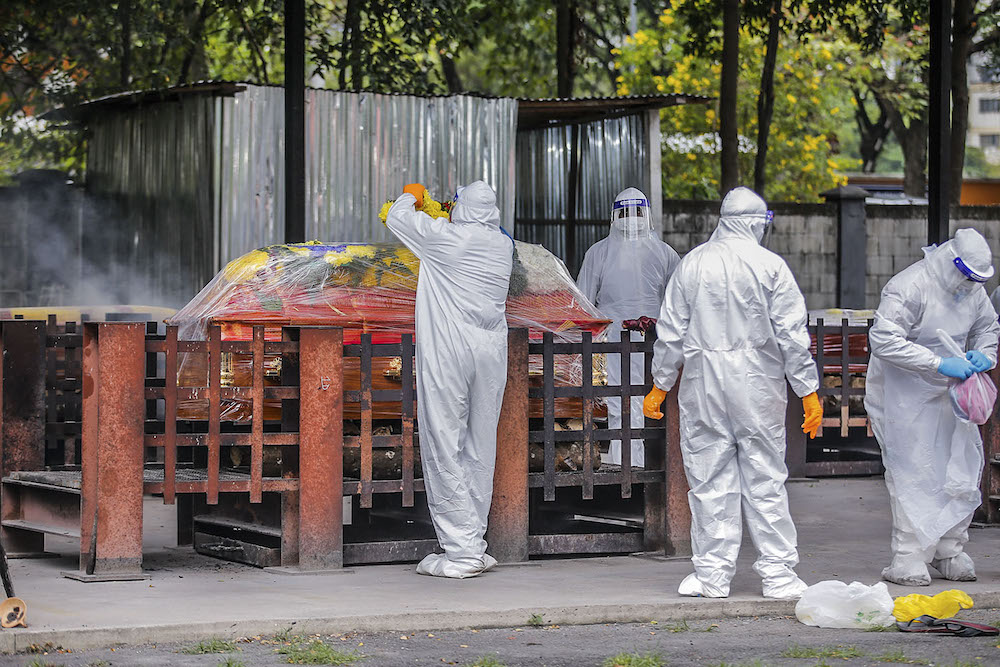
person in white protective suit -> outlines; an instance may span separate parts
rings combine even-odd
[[[420,265],[415,308],[416,376],[421,457],[427,501],[437,538],[445,553],[427,555],[416,568],[419,574],[456,578],[473,577],[493,567],[497,561],[486,553],[485,535],[492,494],[495,465],[497,428],[507,375],[507,329],[505,307],[513,260],[513,241],[501,230],[495,192],[485,182],[477,181],[459,189],[448,221],[414,210],[424,186],[412,185],[391,205],[385,224],[418,257]]]
[[[606,318],[614,320],[607,330],[607,341],[618,342],[622,331],[622,321],[647,316],[654,317],[659,311],[667,283],[680,260],[673,248],[655,236],[651,222],[649,204],[644,194],[636,188],[628,188],[617,196],[613,205],[610,235],[590,247],[585,256],[577,281],[581,290]],[[609,429],[619,429],[622,424],[621,398],[609,397],[607,401]],[[640,385],[644,383],[644,354],[630,354],[631,382]],[[621,355],[608,355],[607,370],[609,385],[619,385],[621,378]],[[643,428],[642,396],[632,398],[630,423],[633,428]],[[640,467],[644,465],[643,439],[631,439],[631,465]],[[621,440],[612,440],[606,461],[616,465],[622,464]],[[642,341],[642,332],[631,332],[631,340]]]
[[[984,463],[978,426],[955,417],[948,390],[952,378],[963,379],[996,365],[999,324],[983,284],[994,273],[991,251],[985,239],[975,230],[962,229],[940,246],[924,247],[924,258],[900,272],[885,285],[869,336],[871,357],[867,373],[865,407],[881,448],[893,519],[891,540],[892,562],[881,574],[885,580],[904,585],[929,585],[929,563],[947,580],[970,581],[976,578],[973,562],[963,549],[974,512],[981,502],[979,482]],[[967,352],[964,358],[953,357],[936,334],[940,328]]]
[[[759,245],[772,216],[763,200],[748,188],[738,187],[724,197],[718,226],[709,241],[695,248],[682,259],[667,288],[658,321],[652,368],[654,387],[645,400],[644,411],[650,418],[661,419],[661,404],[684,366],[678,395],[682,457],[690,490],[692,556],[695,572],[681,582],[678,593],[689,596],[728,597],[742,536],[741,509],[759,556],[753,567],[763,580],[764,597],[795,600],[807,586],[792,570],[798,562],[796,531],[787,506],[785,453],[786,379],[803,402],[805,416],[804,431],[814,437],[823,416],[818,399],[819,376],[810,349],[805,301],[785,260]]]

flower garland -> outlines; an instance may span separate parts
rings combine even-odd
[[[450,213],[453,206],[453,201],[439,202],[433,199],[428,191],[425,188],[423,199],[423,205],[419,210],[434,218],[450,218]],[[383,224],[386,222],[389,209],[396,200],[388,200],[383,205],[379,213],[379,217]]]

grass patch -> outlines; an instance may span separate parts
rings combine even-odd
[[[26,667],[64,667],[63,663],[52,663],[36,658],[26,664]]]
[[[909,658],[903,651],[896,649],[898,650],[892,650],[875,657],[874,659],[879,662],[886,663],[915,664],[927,664],[922,660]]]
[[[861,657],[865,655],[854,646],[841,646],[816,648],[812,647],[804,647],[797,645],[791,645],[780,655],[787,658],[809,659],[818,658],[827,658],[848,659]]]
[[[506,667],[506,665],[492,656],[482,656],[474,662],[465,664],[465,667]]]
[[[273,636],[273,640],[279,642],[283,643],[296,642],[300,640],[300,638],[292,634],[292,627],[290,626],[278,632]]]
[[[110,663],[106,661],[102,660],[97,660],[92,662],[88,663],[88,667],[111,667]]]
[[[348,652],[339,651],[319,640],[313,640],[307,643],[297,643],[278,649],[278,653],[286,656],[287,663],[292,664],[321,665],[349,665],[363,657],[354,651]]]
[[[527,623],[530,626],[535,627],[539,627],[543,626],[545,622],[544,617],[540,614],[532,614]]]
[[[602,663],[602,667],[664,667],[665,663],[662,659],[659,654],[649,653],[642,654],[636,653],[622,653],[608,658]]]
[[[185,654],[195,655],[204,654],[230,653],[237,652],[239,649],[235,642],[214,638],[209,640],[203,641],[191,647],[182,650],[181,652]]]
[[[685,619],[680,622],[664,626],[668,630],[672,633],[678,633],[687,632],[691,630],[689,625]]]
[[[759,659],[755,659],[750,662],[740,663],[730,663],[722,662],[707,666],[710,667],[770,667]]]
[[[865,632],[898,632],[898,628],[894,625],[885,626],[873,625],[864,629]]]
[[[223,662],[218,663],[217,667],[246,667],[246,665],[243,661],[232,658],[226,658]]]

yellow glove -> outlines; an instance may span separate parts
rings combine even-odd
[[[647,395],[644,400],[643,407],[643,412],[646,417],[658,420],[663,418],[661,407],[667,393],[654,385],[652,389]]]
[[[802,426],[803,432],[809,434],[810,438],[815,438],[821,423],[823,413],[816,391],[802,398],[805,419]]]
[[[412,183],[414,184],[409,184],[404,187],[403,192],[414,195],[416,200],[415,204],[415,208],[419,210],[423,205],[423,194],[425,190],[424,186],[418,183]]]

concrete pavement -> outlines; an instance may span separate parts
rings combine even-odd
[[[547,622],[561,625],[792,614],[794,603],[763,600],[759,580],[750,569],[755,553],[746,538],[729,600],[683,599],[676,594],[677,583],[692,570],[689,560],[630,556],[537,561],[503,567],[473,580],[443,580],[415,575],[413,565],[358,566],[337,574],[287,576],[200,556],[188,550],[171,549],[168,536],[173,534],[172,509],[151,498],[146,504],[146,567],[150,581],[86,584],[59,577],[60,570],[75,569],[74,543],[51,539],[46,548],[65,554],[61,559],[11,561],[16,590],[29,603],[29,629],[0,631],[0,651],[11,652],[47,642],[73,649],[124,644],[154,643],[269,634],[291,627],[297,634],[394,631],[407,632],[524,625],[532,614],[542,614]],[[835,479],[789,483],[792,510],[799,532],[800,576],[809,583],[830,579],[875,583],[887,560],[890,523],[887,497],[882,479]],[[979,608],[1000,607],[1000,529],[973,529],[968,550],[976,562],[980,581],[959,585],[939,579],[920,591],[889,585],[891,594],[930,593],[957,587],[969,592]]]

